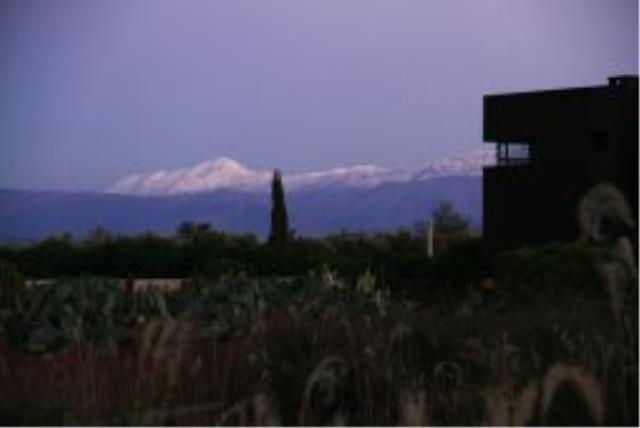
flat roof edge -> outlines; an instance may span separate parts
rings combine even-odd
[[[638,88],[638,75],[616,75],[607,78],[608,84],[589,86],[565,87],[560,87],[553,89],[535,89],[526,91],[508,92],[501,92],[484,95],[484,98],[499,97],[522,96],[554,94],[558,94],[565,93],[570,94],[576,92],[599,91],[620,86],[625,87],[631,87]]]
[[[487,94],[482,97],[484,98],[514,97],[525,96],[532,96],[541,95],[560,94],[564,93],[568,95],[575,93],[593,91],[599,91],[604,90],[610,87],[606,85],[602,85],[600,86],[576,87],[571,88],[567,88],[549,89],[525,91],[497,93]]]

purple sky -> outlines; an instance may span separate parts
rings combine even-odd
[[[482,94],[556,87],[604,84],[608,75],[638,73],[638,0],[317,0],[313,1],[171,0],[56,0],[0,0],[0,187],[47,189],[103,189],[127,173],[184,166],[220,156],[229,156],[253,167],[279,167],[288,172],[301,172],[343,165],[367,163],[412,167],[446,156],[463,154],[481,143]]]

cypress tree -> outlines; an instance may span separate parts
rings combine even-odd
[[[273,175],[272,184],[272,190],[271,194],[272,200],[271,223],[271,228],[269,238],[269,242],[274,243],[283,243],[287,241],[290,236],[287,211],[285,203],[285,197],[282,182],[281,172],[279,170],[275,170]]]

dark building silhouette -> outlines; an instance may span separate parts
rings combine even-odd
[[[607,85],[600,86],[484,96],[484,141],[496,143],[497,165],[485,167],[483,175],[483,209],[484,235],[489,242],[499,246],[513,246],[576,239],[579,235],[577,207],[584,194],[595,185],[602,182],[612,183],[623,192],[632,209],[637,224],[638,210],[638,76],[611,77]]]

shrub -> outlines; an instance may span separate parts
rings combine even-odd
[[[497,281],[514,295],[528,299],[542,294],[551,296],[568,292],[572,294],[579,293],[590,293],[602,289],[598,267],[605,256],[605,249],[595,244],[581,241],[572,243],[553,243],[537,248],[524,248],[503,253],[498,257],[496,265],[496,275]]]
[[[26,286],[24,278],[22,275],[14,265],[6,260],[0,259],[0,306],[13,305],[16,299],[24,295]]]
[[[204,264],[199,274],[206,278],[214,279],[224,275],[236,275],[249,270],[249,266],[240,261],[228,258],[215,258]]]
[[[435,283],[442,284],[446,286],[464,286],[470,283],[476,284],[486,277],[492,276],[493,271],[492,260],[492,253],[484,243],[481,238],[473,238],[455,244],[444,253],[433,260],[431,276]]]

